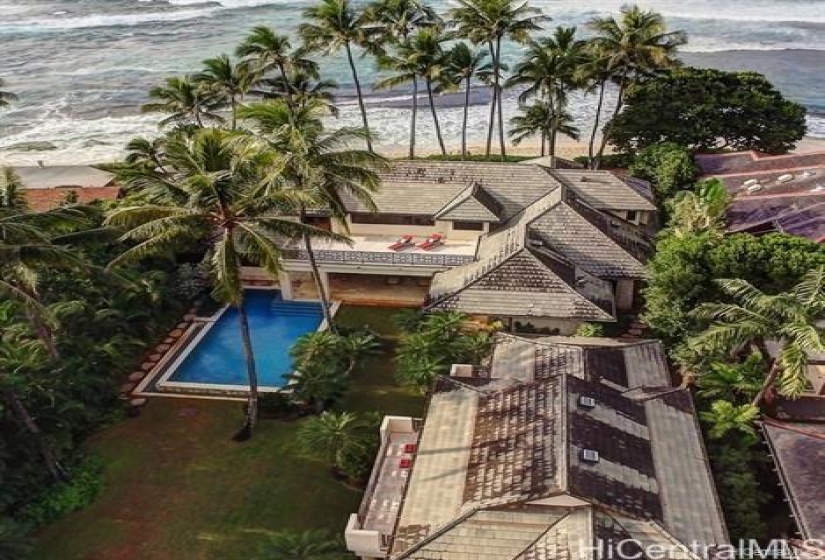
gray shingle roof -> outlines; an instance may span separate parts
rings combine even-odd
[[[787,496],[801,533],[804,539],[816,539],[825,540],[825,472],[822,467],[825,456],[825,424],[801,423],[780,423],[771,421],[763,424],[763,431],[769,444]]]
[[[479,243],[476,261],[435,274],[429,293],[435,302],[430,307],[456,309],[470,313],[515,316],[540,316],[586,320],[610,320],[613,315],[613,298],[610,286],[599,278],[645,278],[644,255],[649,248],[646,237],[638,230],[609,217],[579,201],[575,195],[563,187],[551,191],[513,217],[505,227],[482,237]]]
[[[701,543],[720,544],[728,541],[689,395],[679,389],[661,389],[670,382],[663,351],[659,342],[620,343],[614,340],[590,339],[583,346],[561,336],[530,340],[500,334],[491,363],[491,383],[474,387],[444,379],[432,397],[392,546],[391,557],[424,560],[532,560],[542,558],[590,559],[588,547],[598,538],[634,538],[645,544]],[[591,464],[580,457],[583,449],[598,451],[600,461]],[[579,396],[595,398],[596,406],[588,409],[579,405]],[[667,558],[690,558],[690,554],[676,550]],[[622,367],[609,373],[610,366],[621,362]],[[650,383],[657,391],[643,391]]]
[[[499,223],[503,214],[503,208],[486,190],[477,183],[473,183],[453,200],[436,213],[435,217],[442,220],[453,221],[470,221]]]
[[[570,170],[554,169],[549,172],[558,180],[574,191],[588,204],[597,209],[604,210],[622,210],[653,211],[657,210],[649,183],[626,175],[608,171],[592,170]]]

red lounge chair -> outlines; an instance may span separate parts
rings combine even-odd
[[[396,240],[396,242],[388,247],[390,250],[397,251],[403,248],[405,248],[413,245],[413,235],[404,235]]]
[[[429,250],[443,243],[443,234],[437,233],[430,236],[424,241],[416,246],[424,250]]]

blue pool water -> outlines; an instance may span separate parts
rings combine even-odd
[[[278,290],[248,290],[245,295],[245,306],[247,310],[259,381],[261,386],[280,387],[285,384],[285,375],[291,372],[290,348],[300,336],[316,330],[322,321],[322,310],[318,303],[285,301]],[[247,385],[246,363],[243,352],[237,310],[231,308],[226,310],[170,377],[169,381],[216,384]]]

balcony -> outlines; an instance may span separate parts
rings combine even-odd
[[[351,245],[343,242],[320,240],[313,241],[313,252],[318,263],[366,265],[414,266],[442,268],[450,268],[474,261],[477,241],[446,239],[442,245],[426,250],[414,246],[395,251],[388,248],[396,242],[397,237],[385,236],[353,236]],[[293,243],[283,248],[284,258],[288,260],[308,260],[308,254],[299,243]]]
[[[418,437],[417,426],[418,422],[412,418],[388,416],[384,418],[381,428],[382,445],[358,513],[350,516],[345,535],[349,550],[359,556],[368,558],[381,557],[385,555],[401,505],[415,453]]]

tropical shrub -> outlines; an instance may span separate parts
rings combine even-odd
[[[48,487],[22,510],[21,517],[33,525],[38,526],[52,522],[65,514],[85,507],[94,501],[102,489],[102,467],[99,461],[87,458],[79,467],[73,470],[72,477],[69,481]]]
[[[679,190],[685,189],[692,185],[699,173],[698,166],[694,163],[692,155],[688,150],[674,143],[662,143],[649,146],[635,156],[630,166],[629,171],[632,175],[646,180],[650,182],[660,204],[668,200]]]
[[[600,323],[592,323],[584,322],[577,327],[573,335],[573,336],[586,337],[599,337],[604,336],[604,325]]]
[[[298,432],[298,444],[305,453],[328,461],[335,472],[358,481],[368,470],[377,450],[378,428],[381,417],[377,414],[360,414],[349,412],[331,412],[327,411],[306,420]]]
[[[0,520],[0,560],[26,560],[31,558],[32,546],[31,540],[27,535],[28,532],[24,526],[7,517],[2,517]]]
[[[428,390],[437,376],[448,373],[451,365],[457,363],[466,363],[478,365],[489,353],[492,347],[492,335],[489,331],[466,332],[464,328],[466,316],[453,310],[428,314],[422,320],[409,323],[414,329],[402,334],[396,356],[396,375],[400,383],[415,388],[423,393]]]

